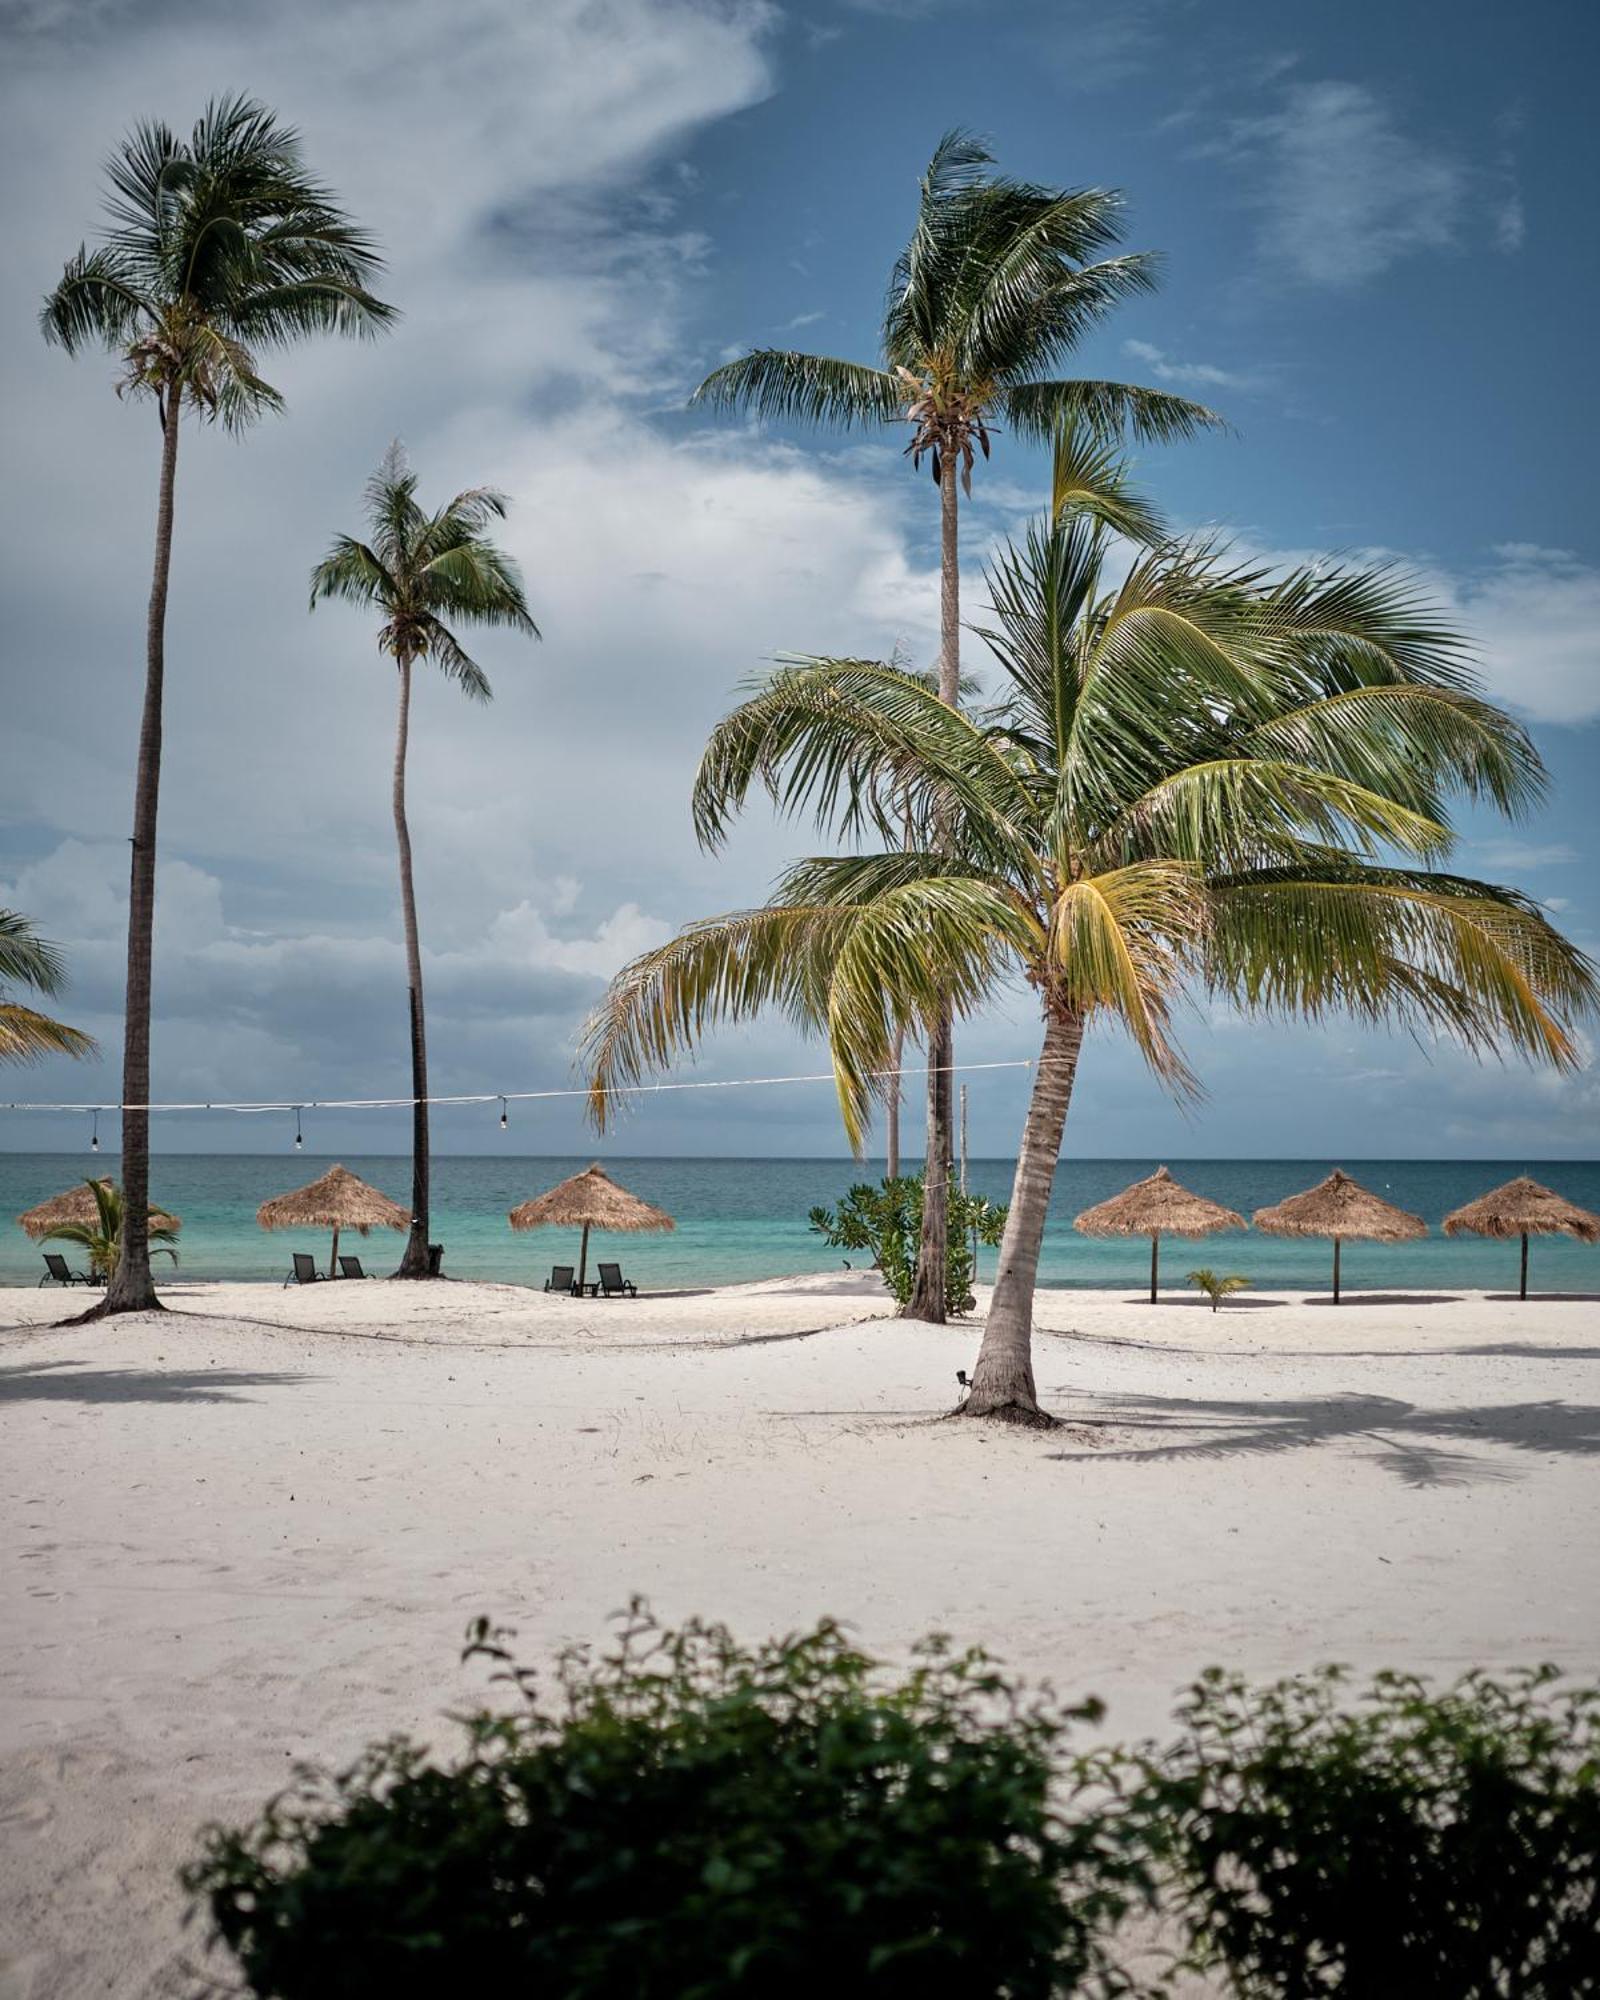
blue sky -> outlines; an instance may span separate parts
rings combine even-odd
[[[698,744],[740,680],[778,650],[933,650],[933,495],[886,442],[789,436],[685,415],[686,391],[727,352],[783,342],[867,358],[922,163],[946,125],[978,128],[1013,172],[1125,190],[1131,246],[1164,253],[1164,284],[1085,344],[1081,371],[1163,383],[1215,404],[1232,435],[1142,456],[1145,479],[1175,520],[1223,526],[1254,552],[1381,551],[1410,563],[1477,641],[1490,687],[1531,723],[1557,783],[1549,809],[1517,828],[1465,819],[1460,866],[1531,890],[1594,951],[1600,548],[1593,497],[1596,137],[1586,96],[1600,56],[1595,10],[1563,4],[1321,8],[1126,0],[1124,5],[714,5],[685,0],[455,0],[293,0],[267,11],[196,1],[14,0],[1,7],[0,142],[13,195],[0,263],[12,505],[0,563],[8,610],[6,738],[0,744],[0,894],[68,946],[75,984],[63,1011],[105,1040],[102,1066],[40,1068],[7,1096],[115,1098],[122,894],[155,463],[150,418],[110,394],[111,365],[45,351],[32,326],[38,299],[95,219],[98,159],[137,116],[187,123],[214,90],[253,89],[304,130],[310,159],[384,239],[404,326],[378,349],[319,348],[278,363],[292,413],[242,444],[191,433],[180,475],[156,1030],[160,1098],[387,1096],[405,1089],[404,1002],[387,792],[393,682],[356,613],[304,611],[305,575],[332,534],[354,524],[362,480],[392,435],[405,436],[430,494],[485,480],[504,486],[544,645],[484,645],[498,701],[480,713],[441,683],[421,693],[412,777],[436,1090],[531,1090],[570,1083],[573,1033],[609,971],[689,918],[756,899],[802,835],[756,814],[717,862],[695,851],[684,805]],[[1199,1005],[1185,1039],[1211,1099],[1180,1114],[1112,1035],[1091,1043],[1066,1145],[1078,1153],[1591,1156],[1600,1104],[1595,1072],[1565,1082],[1362,1031],[1250,1027]],[[656,1099],[622,1128],[615,1151],[833,1153],[843,1145],[826,1089]],[[1041,461],[1003,439],[966,525],[970,612],[982,557],[1041,497]],[[818,1067],[816,1056],[769,1023],[706,1049],[708,1078]],[[973,1078],[974,1147],[1009,1151],[1021,1114],[1020,1076]],[[293,1138],[271,1122],[170,1119],[157,1144],[270,1148]],[[401,1149],[404,1119],[318,1114],[306,1127],[317,1150]],[[1016,998],[965,1031],[974,1062],[1032,1053],[1035,1022]],[[548,1103],[508,1134],[529,1151],[587,1147],[574,1107]],[[0,1147],[78,1144],[84,1120],[3,1116]],[[439,1143],[462,1151],[502,1144],[493,1112],[442,1116]]]

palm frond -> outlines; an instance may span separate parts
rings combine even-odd
[[[1142,546],[1152,547],[1166,540],[1168,532],[1159,511],[1135,490],[1127,464],[1081,417],[1061,426],[1052,444],[1051,521],[1062,524],[1068,517],[1081,515]]]
[[[330,554],[313,570],[310,591],[311,609],[323,598],[338,599],[363,606],[384,605],[392,600],[396,591],[396,579],[371,547],[348,536],[335,537]]]
[[[1174,860],[1156,860],[1077,878],[1063,888],[1053,908],[1043,969],[1053,1001],[1081,1015],[1110,1014],[1123,1025],[1156,1077],[1181,1096],[1195,1096],[1199,1085],[1170,1035],[1171,1005],[1183,978],[1194,967],[1210,916],[1203,874]]]
[[[90,343],[115,350],[127,346],[143,326],[155,320],[155,309],[138,287],[127,259],[108,247],[91,251],[82,246],[66,264],[61,280],[46,299],[39,321],[45,339],[74,354]]]
[[[997,399],[997,407],[1016,435],[1048,444],[1062,426],[1082,421],[1097,436],[1110,442],[1129,438],[1148,443],[1167,443],[1189,438],[1206,429],[1226,428],[1225,419],[1205,406],[1171,394],[1129,384],[1100,380],[1026,381],[1006,387]]]
[[[798,421],[844,429],[903,419],[907,401],[906,386],[892,373],[850,362],[792,351],[759,349],[714,371],[696,389],[689,404],[717,410],[746,411],[763,420]]]
[[[16,1003],[0,1001],[0,1063],[26,1064],[57,1053],[83,1059],[98,1053],[98,1045],[92,1037],[35,1010]]]

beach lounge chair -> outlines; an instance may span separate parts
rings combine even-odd
[[[619,1264],[602,1262],[598,1266],[600,1293],[606,1297],[624,1296],[637,1297],[637,1285],[623,1278]]]
[[[575,1273],[575,1266],[554,1266],[543,1288],[546,1293],[572,1293]]]
[[[64,1256],[58,1253],[43,1253],[47,1273],[39,1280],[39,1287],[52,1283],[66,1285],[77,1283],[92,1285],[95,1281],[87,1274],[70,1269]]]
[[[429,1276],[437,1277],[441,1274],[442,1262],[444,1254],[444,1246],[440,1244],[428,1244],[428,1272]]]
[[[341,1277],[345,1279],[366,1279],[377,1274],[366,1274],[359,1257],[341,1254],[338,1259]]]
[[[307,1284],[323,1281],[323,1274],[316,1269],[314,1258],[308,1253],[292,1253],[292,1270],[283,1283],[286,1289],[290,1284]]]

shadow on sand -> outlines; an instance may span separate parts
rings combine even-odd
[[[88,1360],[65,1359],[56,1361],[0,1367],[0,1403],[34,1401],[92,1404],[245,1402],[252,1399],[234,1392],[252,1387],[285,1386],[311,1381],[316,1377],[289,1371],[106,1369]]]
[[[1227,1401],[1142,1396],[1090,1398],[1096,1422],[1122,1436],[1132,1431],[1152,1433],[1151,1442],[1122,1449],[1051,1453],[1053,1458],[1081,1464],[1262,1456],[1350,1441],[1373,1448],[1366,1454],[1409,1487],[1460,1486],[1519,1478],[1520,1470],[1453,1449],[1443,1442],[1498,1446],[1541,1455],[1600,1456],[1600,1406],[1570,1405],[1557,1401],[1428,1410],[1396,1398],[1351,1393],[1324,1399]],[[1081,1413],[1084,1398],[1073,1398]]]

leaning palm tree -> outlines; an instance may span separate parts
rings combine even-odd
[[[81,1249],[88,1260],[92,1277],[108,1280],[118,1266],[128,1213],[123,1191],[109,1182],[90,1179],[85,1184],[93,1195],[97,1218],[91,1223],[62,1223],[49,1230],[41,1240],[67,1242]],[[146,1207],[145,1234],[152,1255],[164,1255],[177,1265],[178,1227],[160,1211]]]
[[[985,635],[1003,671],[1006,699],[998,722],[954,712],[893,666],[843,659],[789,665],[716,729],[702,764],[695,803],[702,825],[718,826],[758,783],[847,833],[894,834],[875,780],[889,768],[923,826],[946,836],[920,851],[833,855],[795,865],[768,906],[701,923],[624,969],[591,1024],[588,1045],[593,1115],[716,1023],[775,1004],[829,1035],[846,1128],[857,1142],[897,1028],[934,1020],[949,995],[965,1013],[1017,974],[1036,994],[1044,1027],[990,1312],[964,1411],[1042,1423],[1031,1363],[1032,1297],[1053,1177],[1085,1034],[1097,1021],[1121,1024],[1158,1078],[1179,1094],[1198,1088],[1172,1033],[1171,1013],[1186,984],[1199,984],[1245,1011],[1317,1019],[1337,1010],[1571,1068],[1578,1058],[1574,1027],[1596,1007],[1595,968],[1518,892],[1436,870],[1451,845],[1450,799],[1463,793],[1513,813],[1539,796],[1544,771],[1524,731],[1478,695],[1459,644],[1393,570],[1306,569],[1278,578],[1232,566],[1216,547],[1178,544],[1142,554],[1116,582],[1105,529],[1069,512],[1002,556],[989,578],[996,625]]]
[[[1059,379],[1050,373],[1118,303],[1153,286],[1155,262],[1148,254],[1106,255],[1121,235],[1122,197],[1104,189],[1054,190],[999,175],[984,143],[955,129],[943,137],[922,180],[915,226],[890,278],[876,365],[786,350],[759,349],[714,371],[694,393],[695,404],[842,429],[909,422],[908,454],[915,469],[927,457],[941,507],[939,692],[949,706],[958,703],[960,619],[957,482],[970,494],[975,452],[988,458],[993,434],[1003,427],[1026,439],[1049,442],[1065,428],[1086,427],[1103,447],[1123,435],[1158,441],[1180,438],[1220,421],[1211,411],[1178,396],[1116,381]],[[926,1198],[915,1304],[931,1317],[942,1317],[946,1186],[951,1156],[951,1042],[948,1017],[930,1025]],[[1131,499],[1122,504],[1124,531],[1143,537],[1148,521]]]
[[[340,536],[311,578],[311,605],[323,598],[340,598],[382,613],[377,648],[394,660],[398,673],[399,706],[392,786],[392,808],[398,849],[409,998],[409,1025],[413,1088],[413,1188],[410,1231],[397,1277],[428,1277],[430,1152],[423,982],[405,788],[413,666],[428,660],[475,701],[491,699],[490,683],[480,666],[467,655],[451,628],[452,624],[511,629],[536,640],[540,635],[528,610],[518,566],[488,539],[484,529],[507,512],[506,498],[487,487],[463,491],[432,515],[416,502],[416,478],[399,443],[393,444],[365,490],[371,542]]]
[[[25,1063],[58,1053],[81,1058],[96,1053],[97,1045],[91,1037],[31,1007],[5,998],[6,985],[18,986],[47,997],[57,994],[65,983],[63,959],[57,946],[37,936],[28,918],[0,908],[0,1062]]]
[[[158,793],[161,761],[165,631],[179,434],[184,411],[236,431],[284,407],[281,395],[260,375],[257,352],[321,333],[370,334],[395,316],[366,287],[381,265],[371,242],[304,167],[297,135],[257,102],[234,96],[211,103],[185,142],[161,123],[139,125],[107,163],[109,224],[99,248],[80,247],[42,310],[42,332],[72,354],[92,345],[109,349],[124,362],[118,393],[153,400],[162,433],[155,550],[147,620],[144,702],[138,748],[131,860],[122,1118],[122,1163],[130,1212],[120,1260],[100,1312],[157,1308],[144,1223],[149,1177],[149,1048]]]

